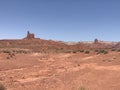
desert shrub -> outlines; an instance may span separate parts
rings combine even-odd
[[[0,90],[5,90],[7,89],[3,86],[4,85],[0,83]]]
[[[77,50],[74,50],[71,52],[76,53],[77,53]]]
[[[65,48],[60,48],[60,50],[63,50]]]
[[[105,50],[100,50],[100,53],[107,54],[109,52]]]
[[[116,49],[112,49],[111,51],[116,51]]]
[[[86,90],[85,87],[81,86],[77,89],[80,90]]]
[[[89,51],[85,51],[85,54],[89,54],[91,52]]]
[[[100,54],[98,51],[96,54]]]
[[[11,56],[10,54],[10,58],[13,58],[12,54]]]
[[[99,50],[100,53],[104,53],[106,51],[104,50]]]
[[[28,52],[29,51],[21,50],[16,50],[15,53],[18,54],[27,54]]]
[[[95,52],[99,52],[98,48],[97,50],[96,48]]]
[[[68,53],[74,52],[71,50],[66,50],[63,52]]]
[[[109,60],[106,59],[105,61],[105,59],[101,61],[106,62],[111,62],[111,60],[107,59]]]
[[[96,50],[94,51],[98,53],[96,54],[107,54],[108,52],[108,51],[101,49],[100,50]]]
[[[9,55],[8,57],[7,55],[6,59],[10,59]]]
[[[12,53],[12,56],[15,56],[15,53]]]
[[[120,48],[119,50],[116,51],[120,52]]]
[[[73,51],[73,53],[78,53],[75,51]]]
[[[10,53],[10,51],[8,50],[3,50],[3,53]]]
[[[84,50],[79,50],[79,52],[84,52]]]
[[[15,53],[11,52],[9,53],[8,54],[7,60],[8,59],[13,58],[15,55]]]
[[[108,52],[109,51],[104,51],[103,54],[107,54]]]

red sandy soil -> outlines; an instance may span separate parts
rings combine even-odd
[[[39,53],[27,54],[16,54],[15,57],[14,57],[10,59],[6,59],[6,54],[0,54],[0,81],[7,89],[8,90],[82,90],[79,88],[83,87],[87,90],[120,90],[120,53],[118,52],[110,52],[107,54],[99,54],[101,55],[93,54],[76,53],[74,54],[70,53],[66,54],[65,53],[53,54],[43,54]]]

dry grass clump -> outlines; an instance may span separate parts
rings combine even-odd
[[[101,49],[97,49],[94,51],[98,54],[107,54],[109,52],[107,50]]]
[[[87,50],[86,52],[85,50],[85,54],[89,54],[91,52]]]
[[[81,86],[77,89],[80,90],[86,90],[84,86]]]
[[[6,90],[6,89],[2,83],[0,83],[0,90]]]

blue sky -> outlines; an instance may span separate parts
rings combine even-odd
[[[25,37],[26,33],[28,30],[33,33],[35,33],[36,37],[44,39],[49,39],[67,41],[91,41],[95,38],[106,41],[120,41],[119,37],[120,35],[120,0],[0,0],[0,39],[16,39],[14,38],[20,39],[24,37]]]

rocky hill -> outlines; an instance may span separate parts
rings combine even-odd
[[[94,42],[76,42],[72,43],[62,42],[51,40],[44,40],[39,38],[35,38],[35,35],[29,32],[28,32],[25,38],[17,40],[0,40],[0,49],[25,49],[36,52],[63,52],[71,50],[81,50],[85,49],[83,50],[92,49],[112,49],[112,48],[116,49],[120,49],[120,43],[116,43],[118,42],[114,43],[112,42],[110,43],[98,41],[96,38]]]

